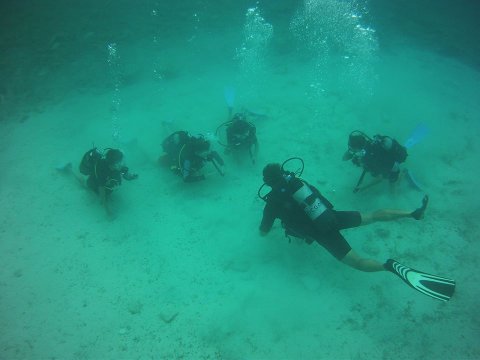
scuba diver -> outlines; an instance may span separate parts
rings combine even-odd
[[[120,186],[123,179],[130,181],[138,178],[138,175],[130,173],[128,168],[123,164],[124,153],[118,149],[107,148],[103,154],[95,147],[86,152],[83,156],[79,166],[79,170],[82,175],[89,176],[86,180],[80,175],[77,174],[73,171],[71,162],[62,167],[56,169],[61,172],[71,174],[78,180],[81,185],[89,188],[99,195],[100,201],[106,211],[108,216],[113,216],[110,204],[110,196],[114,189]]]
[[[343,157],[343,161],[350,160],[354,164],[364,169],[354,189],[354,193],[368,188],[379,183],[384,179],[388,179],[392,185],[398,181],[401,172],[400,169],[400,164],[404,162],[408,156],[407,149],[396,140],[388,136],[376,135],[372,139],[362,132],[357,130],[350,133],[348,143],[348,148]],[[363,181],[366,173],[370,173],[376,180],[370,184],[360,187]]]
[[[219,141],[220,145],[225,146],[225,154],[231,154],[238,157],[248,152],[250,159],[254,165],[258,152],[258,141],[256,135],[256,128],[254,124],[248,121],[244,113],[236,113],[231,120],[221,124],[216,130],[215,134],[218,138],[221,129],[225,128],[226,136],[226,144]]]
[[[168,136],[162,143],[162,147],[165,154],[160,157],[159,163],[169,167],[175,173],[181,176],[185,182],[195,182],[205,180],[205,175],[200,173],[206,162],[211,162],[222,177],[224,173],[222,169],[224,162],[217,152],[210,150],[210,141],[206,140],[203,136],[193,136],[185,131],[177,131]]]
[[[284,170],[284,165],[291,160],[300,158],[293,158],[288,160],[281,165],[277,163],[269,163],[263,170],[263,183],[257,194],[266,202],[260,227],[260,233],[263,237],[268,234],[277,218],[281,220],[287,238],[291,236],[304,240],[309,244],[316,242],[322,246],[334,257],[345,264],[358,270],[366,272],[390,271],[402,278],[408,285],[425,294],[441,300],[448,301],[453,294],[455,287],[455,281],[423,273],[401,264],[395,260],[389,259],[384,263],[362,257],[355,252],[340,232],[344,229],[358,227],[376,222],[397,220],[404,218],[422,219],[428,204],[428,196],[423,197],[422,206],[413,211],[395,210],[380,210],[370,213],[361,213],[357,211],[339,211],[312,185],[298,177],[303,171],[303,160],[301,170],[296,173]],[[261,196],[261,191],[264,186],[271,186],[271,190],[266,196]]]

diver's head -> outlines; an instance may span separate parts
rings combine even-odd
[[[368,142],[368,139],[365,134],[362,133],[358,131],[354,131],[349,135],[348,146],[349,150],[353,152],[356,152],[361,150],[365,148]]]
[[[391,150],[393,147],[393,139],[389,137],[384,137],[382,140],[382,144],[385,149],[387,150]]]
[[[348,149],[343,156],[343,160],[349,160],[353,158],[357,158],[365,156],[365,149],[369,141],[368,137],[363,133],[359,131],[353,131],[349,136],[348,145]]]
[[[263,179],[264,183],[273,188],[283,183],[284,179],[283,175],[284,173],[282,169],[280,164],[276,163],[269,163],[271,164],[266,165],[263,170]]]
[[[123,152],[117,149],[109,149],[105,155],[105,158],[108,165],[112,170],[120,170],[123,165],[123,156],[124,158]]]
[[[202,157],[206,157],[208,154],[210,150],[210,142],[202,137],[196,137],[191,139],[191,148],[193,152],[197,155]]]

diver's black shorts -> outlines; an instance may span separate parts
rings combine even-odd
[[[356,211],[338,211],[332,210],[335,215],[337,226],[337,230],[332,230],[325,233],[317,234],[313,236],[302,236],[298,234],[291,233],[291,235],[304,238],[309,243],[315,241],[325,248],[332,255],[339,260],[342,260],[348,253],[351,249],[351,247],[347,241],[340,232],[340,230],[356,227],[360,226],[362,221],[360,212]]]
[[[357,227],[361,225],[361,221],[362,221],[360,212],[356,211],[340,211],[332,210],[335,214],[335,218],[337,219],[338,229],[339,230],[340,230]]]

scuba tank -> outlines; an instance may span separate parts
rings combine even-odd
[[[304,212],[320,232],[326,232],[337,228],[335,216],[331,210],[333,206],[315,187],[299,177],[303,173],[304,167],[304,161],[300,158],[289,158],[282,164],[281,169],[284,180],[284,187],[279,191],[286,193]],[[294,172],[285,171],[285,164],[292,160],[300,160],[302,166]],[[272,192],[262,196],[261,191],[266,184],[264,182],[258,191],[258,195],[263,201],[268,201],[268,197]]]

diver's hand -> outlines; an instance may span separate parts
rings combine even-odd
[[[123,176],[125,180],[134,180],[138,178],[138,174],[125,173]]]
[[[259,233],[259,235],[262,237],[264,237],[268,235],[269,231],[261,230],[260,228]]]

